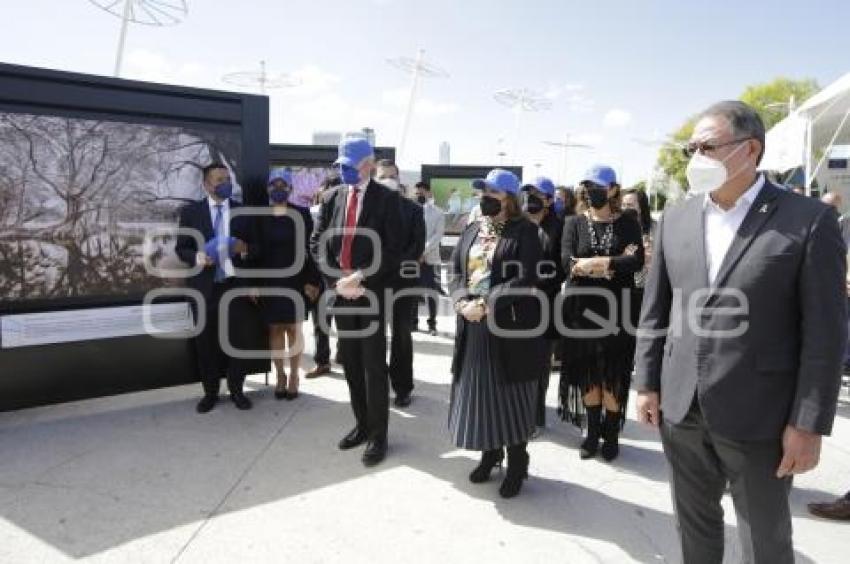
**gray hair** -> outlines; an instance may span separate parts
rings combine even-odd
[[[726,118],[731,125],[733,135],[737,138],[751,138],[759,141],[761,148],[756,164],[760,164],[765,150],[765,127],[762,119],[756,110],[742,101],[729,100],[716,103],[700,114],[699,118],[720,116]]]

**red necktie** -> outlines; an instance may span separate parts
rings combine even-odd
[[[345,220],[345,231],[343,235],[341,255],[340,258],[340,266],[343,271],[348,273],[352,270],[351,255],[354,232],[357,222],[358,192],[358,187],[351,187],[351,193],[348,202]]]

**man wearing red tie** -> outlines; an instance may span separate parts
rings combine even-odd
[[[386,292],[399,265],[401,252],[397,235],[401,228],[399,195],[371,179],[376,165],[373,149],[366,139],[350,138],[341,144],[336,162],[343,184],[334,197],[326,202],[311,240],[311,249],[327,281],[327,287],[335,292],[333,307],[339,334],[339,345],[356,425],[339,443],[339,449],[348,450],[368,442],[362,461],[367,466],[375,466],[386,457],[389,407],[388,367],[386,361],[385,310]]]

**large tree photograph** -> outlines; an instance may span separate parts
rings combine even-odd
[[[202,196],[202,167],[214,160],[223,161],[236,177],[241,146],[239,131],[226,129],[205,129],[14,113],[0,113],[0,301],[134,296],[169,282],[152,275],[145,266],[143,253],[149,253],[148,264],[160,268],[176,268],[179,264],[173,252],[175,237],[168,230],[177,225],[179,207]],[[145,246],[146,232],[155,234]]]

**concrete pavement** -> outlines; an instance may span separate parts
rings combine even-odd
[[[451,447],[446,429],[453,318],[440,317],[440,338],[416,334],[416,397],[409,409],[391,411],[389,459],[371,471],[360,464],[360,451],[340,452],[335,444],[353,424],[341,373],[302,383],[299,400],[276,402],[260,375],[248,383],[255,409],[239,413],[228,400],[204,417],[193,411],[201,386],[190,386],[0,414],[0,562],[171,562],[211,564],[221,562],[445,562],[678,562],[679,558],[665,465],[656,434],[631,420],[624,431],[622,452],[615,464],[578,460],[579,431],[555,419],[557,376],[553,375],[549,396],[549,428],[531,446],[531,476],[518,499],[503,501],[498,495],[499,475],[489,483],[475,486],[466,479],[476,456]],[[834,436],[826,440],[820,468],[798,479],[792,497],[798,562],[845,563],[849,523],[834,523],[810,517],[804,509],[807,501],[831,499],[850,488],[850,405],[843,395]],[[727,498],[727,563],[739,560],[731,500]]]

